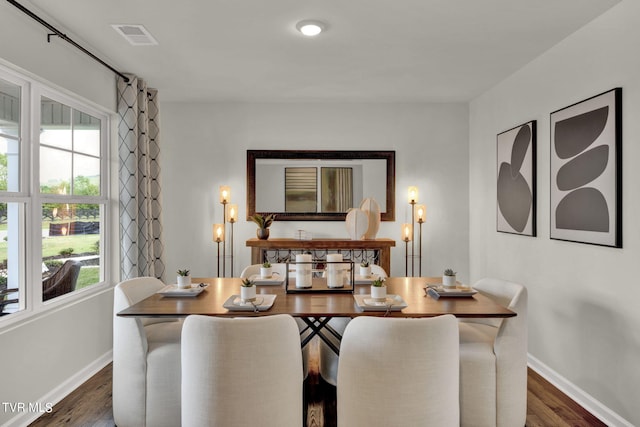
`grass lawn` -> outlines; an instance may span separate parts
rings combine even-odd
[[[87,235],[79,235],[61,236],[43,237],[42,242],[43,258],[59,255],[61,250],[69,248],[73,248],[73,254],[77,254],[89,252],[96,253],[96,244],[99,240],[99,234],[89,234]],[[7,241],[0,241],[0,261],[7,259]]]
[[[95,284],[99,282],[99,270],[100,272],[99,266],[83,266],[80,270],[78,278],[76,285],[76,289],[83,288]]]

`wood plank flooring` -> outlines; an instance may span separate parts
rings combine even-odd
[[[29,427],[55,427],[59,426],[76,427],[114,427],[111,403],[112,381],[112,365],[109,364],[54,407],[52,413],[43,415]],[[529,369],[528,378],[528,396],[527,427],[608,427],[562,393],[533,371]],[[305,382],[304,390],[307,409],[305,420],[306,427],[334,427],[336,423],[336,389],[322,380],[318,374],[317,357],[312,357],[310,363],[310,373]],[[312,342],[315,346],[310,353],[317,356],[317,343]]]

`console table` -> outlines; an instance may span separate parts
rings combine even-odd
[[[276,263],[295,261],[295,254],[306,252],[312,252],[314,259],[324,259],[327,253],[343,253],[344,259],[359,262],[366,259],[381,266],[390,275],[391,254],[389,249],[395,246],[395,240],[386,238],[366,240],[357,240],[330,238],[303,240],[288,238],[270,238],[266,240],[251,238],[246,241],[246,246],[251,248],[252,252],[251,256],[252,264],[261,264],[265,261]]]

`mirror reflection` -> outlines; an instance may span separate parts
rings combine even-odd
[[[393,209],[395,152],[331,151],[317,151],[249,150],[247,175],[248,215],[255,213],[278,213],[277,220],[343,220],[348,210],[354,207],[359,207],[364,198],[374,198],[380,206],[383,220],[393,220]]]

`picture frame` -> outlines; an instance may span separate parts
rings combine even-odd
[[[496,230],[500,232],[536,237],[536,121],[532,120],[498,134],[496,144],[497,171],[496,188]]]
[[[553,239],[622,248],[622,161],[622,88],[615,88],[551,113],[550,118],[551,145],[550,154],[550,236]]]

